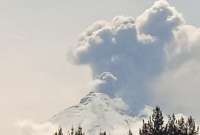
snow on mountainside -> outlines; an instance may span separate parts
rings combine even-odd
[[[142,119],[144,119],[148,117],[152,111],[151,112],[151,108],[146,107],[143,112],[141,112],[140,116],[136,117],[129,116],[126,112],[127,108],[125,104],[119,99],[112,99],[108,96],[106,94],[94,92],[92,92],[82,99],[81,100],[79,104],[66,109],[60,113],[57,114],[53,116],[50,120],[51,122],[60,126],[64,128],[68,128],[69,130],[73,125],[74,127],[81,126],[82,126],[86,133],[95,135],[99,133],[101,129],[103,131],[105,130],[112,134],[121,134],[119,135],[126,134],[128,131],[130,127],[133,132],[138,132],[138,128],[141,127],[142,121]]]

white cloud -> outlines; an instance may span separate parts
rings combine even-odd
[[[20,135],[50,135],[56,131],[57,131],[58,127],[59,126],[54,125],[51,123],[36,123],[31,121],[23,120],[25,121],[20,121],[16,124],[20,130]]]

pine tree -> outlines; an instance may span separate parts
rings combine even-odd
[[[197,135],[199,130],[198,126],[197,129],[195,123],[194,119],[190,116],[187,121],[186,125],[187,129],[187,135]]]
[[[177,122],[177,126],[178,134],[183,135],[187,135],[187,130],[184,118],[182,116]]]
[[[168,122],[166,126],[165,127],[164,134],[169,135],[177,135],[178,131],[177,133],[176,122],[176,118],[174,114],[171,116],[169,114],[168,118]]]
[[[106,135],[106,131],[102,132],[101,131],[99,135]]]
[[[57,132],[54,133],[54,135],[64,135],[62,129],[63,128],[59,128]]]
[[[156,107],[153,111],[152,117],[153,127],[153,135],[163,135],[163,124],[164,122],[162,112],[159,107]]]
[[[72,126],[70,133],[69,131],[69,135],[74,135],[74,128]]]
[[[139,130],[139,135],[153,135],[152,132],[153,134],[152,129],[152,124],[150,124],[151,122],[151,120],[148,121],[148,123],[145,123],[143,119],[143,124],[142,129]]]
[[[133,135],[132,131],[129,129],[128,135]]]
[[[84,133],[82,131],[82,127],[79,126],[77,132],[76,130],[75,135],[84,135]]]
[[[61,127],[58,131],[58,135],[64,135]]]

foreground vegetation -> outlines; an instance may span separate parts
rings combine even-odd
[[[199,127],[197,127],[194,120],[191,116],[186,119],[182,117],[179,119],[176,118],[174,114],[168,116],[168,120],[166,124],[164,124],[164,120],[163,117],[162,112],[159,107],[156,107],[153,111],[152,117],[151,115],[146,123],[143,119],[143,124],[141,128],[138,132],[139,132],[139,135],[197,135],[199,132]],[[73,127],[71,130],[70,129],[66,135],[85,135],[81,127],[78,127],[75,131]],[[59,128],[58,131],[55,132],[54,135],[65,135],[63,132],[62,128]],[[128,135],[133,135],[133,134],[130,129],[128,132]],[[100,132],[99,135],[106,135],[106,132]]]

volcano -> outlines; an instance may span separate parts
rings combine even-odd
[[[74,106],[70,107],[55,115],[49,121],[60,126],[61,127],[69,129],[73,127],[77,127],[80,126],[84,129],[87,134],[97,134],[101,131],[106,131],[110,133],[111,134],[125,134],[131,129],[133,133],[134,132],[138,132],[139,126],[140,128],[142,124],[142,120],[147,118],[151,115],[152,111],[151,107],[147,106],[138,114],[134,116],[129,115],[128,111],[128,107],[126,105],[121,99],[115,98],[111,98],[107,95],[103,93],[95,92],[90,92],[90,93],[80,100],[80,103]]]

